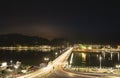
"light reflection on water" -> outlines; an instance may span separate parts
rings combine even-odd
[[[105,53],[101,52],[100,53],[88,52],[84,53],[86,52],[79,52],[81,53],[75,52],[72,53],[74,54],[73,59],[72,66],[99,66],[100,65],[100,61],[101,61],[101,65],[104,67],[113,67],[117,64],[120,64],[120,56],[119,58],[120,54],[119,52],[112,53],[114,52],[110,53],[106,52],[107,53],[103,52]],[[101,55],[101,60],[100,58]]]
[[[46,52],[40,51],[35,51],[31,50],[23,51],[9,50],[0,50],[0,63],[3,62],[8,61],[6,62],[10,63],[10,59],[11,61],[12,59],[14,64],[16,61],[20,61],[23,63],[21,64],[30,65],[39,65],[41,63],[45,62],[44,57],[48,57],[50,60],[51,61],[55,59],[55,56],[54,51],[44,51]]]

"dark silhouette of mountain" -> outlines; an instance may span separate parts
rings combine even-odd
[[[115,44],[120,44],[120,38],[117,38],[119,37],[115,35],[113,36],[107,35],[107,38],[105,38],[101,36],[91,39],[92,38],[86,38],[82,37],[79,39],[73,40],[69,40],[61,38],[54,39],[50,41],[47,39],[40,37],[34,36],[30,36],[19,34],[7,34],[5,35],[0,35],[0,46],[12,46],[23,45],[28,46],[32,46],[36,45],[34,46],[41,45],[47,45],[58,46],[65,45],[67,46],[68,44],[72,45],[76,43],[80,43],[91,44],[113,44],[117,45]]]
[[[49,40],[44,38],[33,36],[28,36],[20,34],[7,34],[5,35],[0,35],[0,46],[11,46],[24,45],[29,45],[27,46],[36,45],[48,45],[49,44]]]

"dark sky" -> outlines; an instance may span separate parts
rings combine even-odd
[[[65,1],[59,0],[39,0],[39,2],[35,2],[35,0],[23,2],[20,1],[22,0],[11,1],[13,0],[2,0],[5,2],[0,2],[1,6],[0,7],[0,34],[17,33],[22,33],[22,34],[38,36],[49,38],[55,38],[60,37],[76,39],[80,38],[93,39],[99,38],[99,39],[103,38],[116,37],[116,38],[120,36],[120,2],[111,1],[107,2],[98,2],[98,0],[88,0],[90,1],[82,0],[63,0]]]

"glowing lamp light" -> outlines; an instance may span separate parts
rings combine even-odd
[[[2,67],[6,67],[7,66],[7,62],[3,62],[2,65]]]
[[[14,68],[17,69],[18,69],[18,65],[14,65]]]
[[[120,65],[116,65],[116,68],[120,68]]]
[[[89,50],[93,49],[91,48],[93,47],[88,47]]]
[[[55,54],[56,55],[58,55],[57,51]]]

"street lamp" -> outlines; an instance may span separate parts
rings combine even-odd
[[[7,67],[7,62],[3,62],[1,66],[2,67]]]
[[[21,62],[17,61],[15,65],[14,66],[14,72],[16,76],[18,71],[18,70],[21,64]]]
[[[13,61],[11,60],[10,59],[11,67],[13,65]]]
[[[48,56],[47,58],[46,56],[44,59],[46,63],[46,65],[49,60]]]
[[[8,65],[7,66],[7,62],[3,62],[1,65],[1,68],[5,70],[6,69]]]
[[[55,57],[57,57],[58,53],[56,51],[55,53]]]
[[[58,55],[57,51],[55,54],[56,55]]]
[[[14,69],[15,67],[14,72],[15,77],[17,75],[17,71],[19,67],[17,66],[19,65],[14,65]]]
[[[101,65],[102,59],[101,54],[99,58],[100,65],[100,69],[101,69]]]

